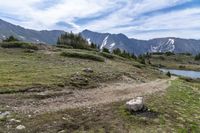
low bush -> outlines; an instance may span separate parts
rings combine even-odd
[[[195,60],[197,61],[200,60],[200,52],[199,54],[195,56]]]
[[[181,69],[185,69],[187,67],[183,65],[180,65],[179,68]]]
[[[130,54],[130,53],[124,50],[122,52],[119,48],[115,48],[117,49],[114,49],[112,53],[121,57],[129,59],[135,59],[136,61],[137,57],[133,54]]]
[[[171,77],[171,73],[169,71],[165,74],[169,77]]]
[[[166,53],[160,52],[155,52],[150,54],[154,55],[164,55]]]
[[[18,39],[13,36],[11,36],[2,41],[5,42],[15,42],[20,41]]]
[[[63,52],[62,51],[61,56],[70,57],[76,58],[85,59],[96,61],[104,62],[105,61],[103,57],[96,55],[87,53],[79,52]]]
[[[172,52],[166,52],[165,55],[167,56],[169,56],[176,55]]]
[[[69,49],[73,49],[73,47],[72,46],[64,45],[56,45],[56,47],[61,48]]]
[[[192,56],[192,54],[190,53],[179,53],[179,55],[181,55]]]
[[[113,55],[108,53],[102,52],[101,51],[100,55],[106,58],[110,59],[114,59],[116,57]]]
[[[161,60],[165,60],[165,57],[163,56],[159,56],[160,61]]]
[[[2,48],[22,48],[27,49],[38,50],[38,47],[35,45],[29,43],[21,42],[2,42],[0,45]]]
[[[110,53],[109,49],[105,48],[103,48],[102,52],[109,53]]]

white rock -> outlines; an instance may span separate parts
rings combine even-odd
[[[84,68],[83,71],[87,73],[93,73],[94,71],[90,68]]]
[[[10,113],[11,112],[7,111],[3,113],[0,113],[0,119],[2,119],[10,115]]]
[[[131,100],[127,102],[126,101],[126,106],[129,111],[135,111],[133,112],[140,111],[143,109],[144,105],[143,101],[143,97],[138,97],[136,98]]]
[[[14,119],[10,119],[10,122],[20,123],[22,121]]]
[[[25,126],[24,125],[20,125],[16,127],[16,129],[21,130],[25,129]]]
[[[65,133],[67,131],[64,130],[62,130],[57,133]]]

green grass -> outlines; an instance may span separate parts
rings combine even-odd
[[[161,95],[157,94],[156,94],[148,96],[147,95],[146,104],[152,111],[157,113],[159,114],[157,118],[152,119],[152,118],[136,116],[132,115],[128,112],[125,110],[123,106],[120,110],[120,113],[124,119],[125,120],[130,122],[128,123],[135,123],[129,127],[139,132],[143,131],[146,132],[193,132],[195,133],[200,132],[200,120],[199,118],[200,114],[199,109],[200,111],[200,103],[199,99],[200,95],[200,84],[191,82],[187,82],[182,80],[175,80],[177,81],[173,81],[171,86],[169,87],[165,93]]]
[[[0,132],[16,132],[15,128],[20,123],[11,123],[9,120],[13,118],[21,120],[21,124],[26,126],[26,132],[57,132],[63,129],[69,131],[67,132],[78,130],[97,131],[115,131],[119,129],[118,126],[123,130],[123,125],[126,124],[119,114],[119,107],[121,107],[121,103],[111,104],[104,109],[100,107],[94,109],[96,112],[88,108],[61,111],[52,113],[45,113],[38,116],[34,116],[33,118],[28,118],[27,114],[16,113],[12,112],[12,108],[19,105],[20,107],[24,100],[25,101],[29,102],[29,100],[37,104],[37,100],[45,100],[49,98],[54,98],[62,96],[62,90],[76,91],[75,89],[94,89],[102,83],[110,82],[114,82],[121,79],[123,75],[136,80],[136,82],[144,82],[160,78],[165,78],[165,76],[159,74],[159,72],[148,66],[142,65],[133,60],[118,58],[117,56],[112,59],[107,58],[100,53],[95,51],[91,51],[76,49],[65,49],[52,47],[47,50],[39,50],[32,52],[25,51],[24,48],[0,48],[0,90],[1,100],[0,111],[9,111],[13,114],[10,118],[6,118],[2,121],[0,121]],[[70,53],[78,53],[95,56],[95,60],[78,58],[73,58],[59,55],[63,52]],[[91,73],[87,73],[82,70],[86,68],[90,68],[95,72]],[[38,95],[37,92],[43,92],[47,91],[52,92],[46,95]],[[96,56],[103,58],[106,61],[96,61]],[[14,99],[18,99],[21,103],[9,102]],[[121,126],[116,125],[117,121],[125,123]],[[69,120],[64,120],[63,117],[65,117]],[[6,128],[8,124],[11,128]],[[2,95],[6,93],[11,95]]]
[[[21,92],[30,88],[36,86],[40,88],[45,88],[49,89],[61,87],[61,86],[66,87],[72,88],[76,87],[87,88],[98,86],[99,83],[108,81],[117,80],[121,76],[125,74],[130,73],[127,75],[134,77],[144,77],[144,79],[154,79],[158,77],[157,74],[159,73],[148,67],[144,68],[139,68],[134,65],[139,65],[137,62],[128,60],[122,60],[119,58],[114,59],[116,60],[108,59],[103,63],[104,57],[98,54],[100,53],[93,51],[79,50],[71,49],[56,49],[52,51],[44,50],[40,50],[33,52],[27,52],[22,49],[9,49],[0,49],[0,76],[1,74],[0,83],[0,93],[12,93]],[[79,58],[75,58],[60,56],[61,52],[70,53],[81,53],[86,59]],[[92,68],[95,73],[87,74],[82,71],[85,68]],[[74,76],[82,77],[84,80],[73,81]],[[86,81],[86,84],[83,82]],[[84,86],[81,85],[84,84]]]
[[[22,42],[2,42],[1,44],[0,42],[0,46],[3,48],[20,48],[29,49],[38,50],[38,47],[35,45],[30,43]]]
[[[106,60],[102,57],[94,54],[85,53],[81,52],[71,52],[67,51],[69,52],[63,52],[62,51],[61,56],[70,57],[84,59],[88,59],[90,60],[103,62]]]
[[[173,132],[188,133],[186,132],[196,133],[200,132],[200,118],[199,120],[200,112],[200,103],[199,99],[200,95],[200,84],[195,82],[188,82],[179,79],[172,82],[172,85],[168,88],[166,92],[161,92],[154,94],[145,96],[145,101],[147,107],[151,110],[148,115],[142,114],[131,114],[126,110],[124,105],[125,101],[96,107],[75,109],[67,110],[51,113],[47,113],[40,115],[34,117],[30,119],[19,115],[17,119],[21,119],[23,124],[27,127],[25,132],[46,132],[50,133],[62,131],[69,132],[69,133],[74,132],[122,132],[126,133],[131,132],[142,132],[147,133],[151,132],[155,133],[164,132]]]
[[[151,56],[150,61],[153,66],[160,67],[168,68],[173,69],[190,70],[194,70],[199,71],[200,69],[200,61],[195,61],[194,57],[192,56],[181,54],[177,54],[175,55],[168,56],[164,55],[153,55]]]
[[[112,54],[104,52],[102,52],[99,54],[106,58],[111,59],[117,58],[116,57],[116,56]]]

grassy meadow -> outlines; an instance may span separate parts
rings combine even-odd
[[[178,132],[183,133],[192,132],[196,133],[200,132],[200,84],[199,80],[190,80],[181,78],[171,81],[171,85],[165,91],[159,92],[153,94],[145,95],[145,104],[149,110],[145,112],[136,113],[132,114],[125,109],[124,101],[116,102],[106,105],[101,105],[93,107],[87,107],[72,109],[66,109],[54,112],[46,112],[32,115],[12,110],[16,106],[23,104],[19,102],[31,102],[33,106],[37,106],[37,102],[49,99],[59,98],[65,90],[69,90],[70,94],[78,90],[90,89],[94,89],[98,87],[103,83],[111,83],[123,80],[123,76],[130,78],[139,84],[159,79],[164,79],[168,78],[152,66],[163,66],[169,68],[179,68],[195,70],[200,70],[199,63],[193,60],[192,56],[182,55],[184,56],[176,55],[170,56],[154,55],[150,59],[151,65],[144,65],[133,59],[126,59],[113,54],[98,52],[94,50],[87,50],[60,48],[53,46],[41,46],[36,49],[31,46],[27,47],[20,45],[20,48],[6,47],[0,47],[0,112],[10,111],[10,114],[6,117],[0,117],[0,132],[20,132],[32,133],[36,132],[53,133],[66,133],[97,132],[101,133],[114,132],[118,133],[125,132],[153,132],[151,133],[159,132]],[[22,130],[15,130],[19,124],[24,125],[26,128]],[[84,72],[85,68],[89,68],[94,72]],[[52,94],[45,95],[48,90]],[[43,95],[36,95],[41,92]],[[11,103],[13,100],[18,102]]]

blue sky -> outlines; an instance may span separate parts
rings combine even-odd
[[[99,32],[123,33],[130,37],[141,39],[148,39],[160,37],[172,37],[191,38],[200,39],[200,0],[0,0],[0,18],[7,21],[24,27],[39,30],[54,30],[56,29],[68,31],[79,32],[85,29],[87,29]]]

